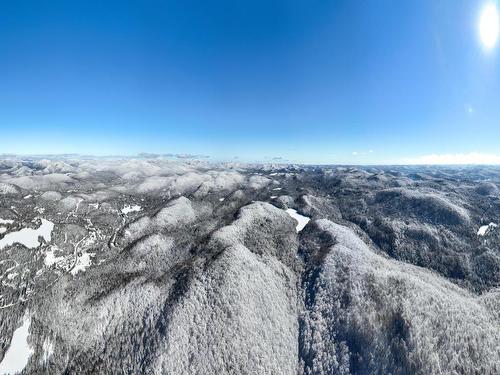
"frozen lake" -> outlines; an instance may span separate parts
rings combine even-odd
[[[25,317],[21,326],[15,330],[9,347],[0,365],[0,375],[9,374],[15,374],[21,372],[27,364],[30,357],[33,353],[33,349],[29,345],[27,341],[29,333],[29,328],[32,320],[28,317]]]
[[[4,238],[0,240],[0,250],[15,243],[19,243],[29,248],[37,248],[40,244],[39,237],[41,237],[47,242],[51,240],[51,234],[54,227],[53,223],[45,219],[41,219],[41,223],[40,227],[36,229],[28,228],[24,228],[18,231],[7,233]]]

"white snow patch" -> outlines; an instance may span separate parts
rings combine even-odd
[[[493,228],[497,227],[497,224],[495,223],[491,223],[487,225],[485,225],[480,227],[477,233],[478,236],[482,236],[486,235],[487,232]]]
[[[75,212],[78,212],[78,209],[82,201],[84,201],[84,200],[83,198],[79,198],[79,199],[76,205]]]
[[[1,219],[0,217],[0,224],[10,224],[14,223],[14,220],[5,219]]]
[[[278,191],[283,189],[280,187],[278,187],[271,190]]]
[[[0,227],[0,234],[2,234],[6,232],[7,230],[8,229],[4,227]]]
[[[42,362],[45,363],[47,362],[49,358],[53,355],[54,351],[54,346],[52,341],[49,336],[44,340],[43,347],[43,358]]]
[[[299,232],[303,229],[310,220],[310,218],[299,214],[295,209],[287,209],[286,211],[291,217],[295,219],[298,223],[296,226],[296,231]]]
[[[127,205],[120,211],[125,214],[125,215],[132,212],[138,212],[142,210],[141,206],[137,205],[132,206],[128,205]]]
[[[276,199],[278,197],[274,195],[269,197],[272,199]]]
[[[225,198],[219,198],[220,203],[221,202],[225,200]]]
[[[21,372],[27,364],[30,357],[34,351],[29,345],[27,341],[29,334],[29,328],[32,320],[29,317],[25,316],[22,326],[15,330],[9,347],[0,365],[0,375],[9,374],[15,374]]]
[[[0,250],[15,243],[19,243],[29,248],[35,248],[41,245],[40,244],[39,237],[43,237],[43,239],[47,242],[51,240],[51,234],[54,227],[53,223],[45,219],[41,219],[41,223],[40,227],[36,229],[28,228],[24,228],[18,231],[8,233],[4,238],[0,240]]]
[[[55,251],[58,250],[57,246],[51,246],[50,250],[47,250],[45,253],[44,264],[49,267],[65,259],[63,258],[65,257],[56,257],[55,255]]]
[[[73,276],[77,275],[80,272],[85,272],[86,268],[88,268],[91,264],[91,257],[95,256],[95,253],[82,253],[82,255],[77,258],[77,261],[74,267],[70,272]]]

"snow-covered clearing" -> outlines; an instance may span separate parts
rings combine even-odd
[[[497,225],[496,223],[491,223],[487,225],[485,225],[480,227],[477,233],[478,236],[482,236],[486,235],[487,232],[492,229],[498,226]]]
[[[70,272],[73,276],[77,275],[80,272],[85,272],[86,268],[90,266],[92,262],[90,258],[96,255],[93,253],[82,253],[77,259],[76,263],[72,270]]]
[[[125,215],[132,212],[138,212],[142,210],[141,206],[137,205],[132,206],[128,205],[127,205],[120,211]]]
[[[58,257],[55,255],[55,251],[58,250],[57,246],[51,246],[50,250],[47,250],[45,253],[44,264],[49,267],[65,259],[63,258],[65,257]]]

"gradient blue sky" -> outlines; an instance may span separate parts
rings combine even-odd
[[[486,1],[457,0],[287,1],[258,0],[198,1],[95,1],[20,0],[0,2],[0,153],[55,153],[132,154],[141,152],[210,154],[213,159],[269,160],[273,156],[306,163],[390,163],[422,155],[478,152],[500,155],[500,83],[498,50],[484,51],[478,36],[479,12]]]

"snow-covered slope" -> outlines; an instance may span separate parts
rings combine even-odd
[[[500,231],[496,225],[500,216],[500,168],[367,167],[363,168],[332,167],[268,166],[142,159],[118,160],[11,160],[0,163],[0,373],[45,374],[396,374],[500,374]]]

